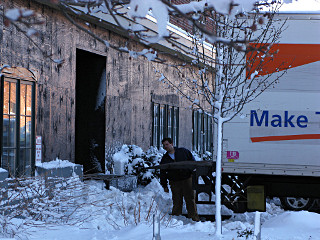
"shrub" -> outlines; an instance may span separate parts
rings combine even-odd
[[[159,178],[159,171],[152,169],[147,169],[148,167],[152,167],[158,165],[160,161],[163,154],[158,151],[156,147],[151,147],[146,153],[139,147],[135,145],[125,145],[122,149],[128,157],[128,161],[125,165],[125,174],[131,174],[137,176],[137,181],[139,185],[146,185],[150,183],[153,178]]]

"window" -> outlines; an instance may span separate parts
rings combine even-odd
[[[199,153],[203,153],[206,151],[212,151],[213,147],[212,125],[212,119],[209,115],[199,111],[193,111],[193,149],[194,151],[198,151]]]
[[[152,103],[153,111],[152,137],[152,145],[158,147],[163,146],[161,142],[163,138],[168,137],[172,138],[174,146],[178,146],[179,116],[179,108],[173,106],[155,103]]]
[[[1,101],[3,106],[0,113],[2,131],[1,140],[1,167],[7,170],[12,177],[23,176],[29,176],[33,174],[34,164],[34,158],[35,138],[34,134],[35,130],[35,120],[34,116],[35,102],[35,82],[31,81],[26,81],[21,79],[1,76]]]

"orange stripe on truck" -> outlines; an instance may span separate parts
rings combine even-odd
[[[262,57],[263,53],[257,53],[256,51],[250,52],[246,55],[247,61],[247,74],[250,75],[257,70],[259,76],[270,74],[276,72],[282,71],[289,68],[292,68],[307,64],[314,62],[320,61],[320,44],[275,44],[271,46],[271,47],[269,52],[270,56],[266,56],[263,62],[261,62],[260,57]],[[250,46],[254,49],[268,46],[268,44],[250,43]]]
[[[320,134],[303,134],[301,135],[292,135],[274,136],[256,137],[251,137],[251,141],[254,143],[255,142],[276,141],[280,141],[295,140],[301,140],[316,139],[320,139]]]

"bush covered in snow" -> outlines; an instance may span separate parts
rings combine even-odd
[[[202,154],[199,153],[199,151],[192,151],[192,153],[196,161],[210,161],[214,160],[212,158],[212,153],[208,151],[204,151],[206,152]]]
[[[159,151],[156,147],[151,147],[146,153],[139,147],[135,145],[123,145],[120,151],[114,154],[113,157],[114,166],[114,170],[116,174],[131,174],[137,176],[137,180],[139,185],[146,185],[150,183],[153,178],[159,178],[159,171],[152,169],[146,169],[149,167],[159,165],[161,159],[165,151],[163,149]]]

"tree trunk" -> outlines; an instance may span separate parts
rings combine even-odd
[[[221,208],[221,167],[222,157],[223,137],[223,121],[220,116],[218,119],[217,128],[217,134],[218,140],[217,149],[216,168],[216,172],[215,193],[215,201],[216,211],[215,215],[216,227],[216,235],[221,237],[222,233],[222,229]]]

